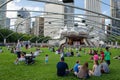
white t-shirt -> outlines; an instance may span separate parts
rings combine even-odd
[[[94,74],[92,75],[97,76],[101,76],[101,65],[94,65],[95,71],[94,69]]]

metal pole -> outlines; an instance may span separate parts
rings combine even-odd
[[[116,20],[120,21],[120,19],[119,18],[115,18],[110,16],[108,16],[104,14],[93,11],[79,7],[78,7],[71,5],[61,3],[48,1],[49,0],[28,0],[31,1],[35,1],[47,3],[55,4],[65,6],[78,9],[81,10],[86,11],[97,14],[103,16],[105,16],[107,18]]]
[[[1,8],[8,3],[14,0],[9,0],[0,5],[0,9]]]
[[[35,12],[48,13],[60,15],[68,15],[72,17],[76,17],[86,20],[95,22],[105,26],[107,26],[107,25],[97,22],[93,20],[91,20],[81,17],[76,16],[72,16],[70,15],[74,15],[76,14],[72,14],[60,13],[49,12],[43,11],[28,11],[31,12]],[[116,29],[120,29],[120,28],[113,26],[109,26]],[[9,11],[19,11],[17,10],[6,10]],[[30,18],[34,18],[39,16],[35,16],[33,17],[28,17]],[[46,16],[45,18],[47,18]],[[49,18],[49,17],[48,16],[48,18]],[[51,18],[52,18],[52,17],[51,16]],[[62,19],[62,18],[61,17],[61,19]]]

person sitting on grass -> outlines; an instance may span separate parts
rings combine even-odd
[[[15,46],[13,49],[13,53],[15,53],[16,55],[17,51]]]
[[[21,52],[20,55],[21,56],[17,58],[15,62],[15,64],[18,64],[20,60],[21,61],[25,61],[25,57],[26,53]]]
[[[109,67],[107,63],[102,61],[100,62],[101,68],[101,73],[109,73],[110,69],[109,71]]]
[[[76,56],[79,57],[81,56],[79,52],[76,52]]]
[[[71,57],[75,56],[74,55],[74,53],[72,49],[71,51],[70,54],[71,52]]]
[[[65,55],[67,56],[65,57],[70,57],[71,55],[72,54],[68,51],[68,53],[67,51]]]
[[[89,71],[88,66],[88,62],[85,62],[84,65],[78,67],[79,69],[79,71],[77,75],[78,78],[83,79],[89,78]]]
[[[73,68],[74,72],[74,74],[76,77],[79,71],[78,66],[80,66],[80,62],[81,61],[77,60],[76,63]]]
[[[53,46],[52,48],[52,52],[55,52],[55,48]]]
[[[14,48],[11,48],[11,51],[9,52],[14,53]]]
[[[90,75],[99,76],[101,76],[101,65],[99,65],[98,61],[94,61],[94,63],[92,71],[90,71]]]
[[[17,58],[15,62],[15,64],[18,64],[18,61],[21,56],[21,51],[17,51],[16,49]]]
[[[29,47],[28,42],[25,46],[26,49],[30,48]]]
[[[35,55],[35,57],[39,55],[40,51],[41,50],[37,49],[36,50],[33,55],[34,57]]]
[[[92,49],[90,49],[88,53],[90,55],[92,55]]]
[[[60,76],[65,76],[69,74],[69,70],[68,66],[66,62],[64,62],[64,57],[62,57],[60,61],[61,62],[58,62],[56,66],[57,68],[57,75]]]
[[[60,54],[60,49],[58,49],[57,51],[56,49],[56,54]]]
[[[98,61],[99,59],[99,55],[98,57],[97,51],[94,51],[94,56],[93,57],[94,61]]]

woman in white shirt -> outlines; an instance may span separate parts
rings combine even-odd
[[[98,61],[94,61],[94,63],[92,71],[90,71],[90,75],[99,76],[101,76],[101,65],[99,65]]]

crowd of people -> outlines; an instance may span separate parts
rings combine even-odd
[[[92,55],[93,64],[93,68],[91,69],[89,69],[89,64],[90,63],[86,62],[82,65],[81,63],[80,65],[80,60],[77,60],[75,64],[72,69],[69,69],[67,64],[64,60],[65,57],[61,57],[60,63],[59,61],[56,66],[57,68],[57,75],[60,76],[65,76],[69,74],[70,73],[72,73],[77,77],[81,79],[82,78],[89,78],[91,76],[100,76],[104,73],[109,73],[110,69],[109,71],[110,59],[111,52],[110,54],[109,50],[109,47],[106,47],[106,50],[104,51],[101,50],[100,53],[100,55],[97,54],[97,51],[95,51],[92,53],[93,57]]]
[[[26,51],[27,50],[30,48],[28,44],[27,46],[25,45],[23,46],[21,42],[18,42],[16,46],[14,47],[12,47],[8,45],[7,48],[9,50],[11,51],[9,52],[16,54],[17,56],[17,57],[14,63],[17,64],[19,64],[21,62],[25,62],[27,64],[33,63],[32,64],[35,62],[35,57],[39,56],[42,51],[38,48],[36,48],[36,51],[28,53],[27,53],[21,50],[23,49],[20,48],[25,47]]]
[[[60,60],[57,64],[56,66],[57,68],[57,75],[60,76],[66,76],[70,73],[73,73],[73,75],[81,79],[82,78],[89,78],[91,76],[100,76],[104,73],[109,73],[110,57],[111,53],[109,51],[109,46],[108,48],[107,46],[105,51],[101,50],[100,49],[100,53],[99,55],[97,50],[94,50],[90,49],[88,53],[91,57],[90,60],[94,61],[93,62],[93,68],[91,69],[89,69],[89,62],[85,62],[84,64],[81,64],[80,60],[77,60],[74,65],[73,68],[69,69],[68,65],[65,61],[65,57],[71,57],[75,56],[80,57],[81,55],[81,50],[86,56],[86,51],[84,48],[83,51],[80,47],[80,49],[76,48],[76,53],[74,53],[74,50],[72,48],[68,50],[67,49],[65,53],[64,49],[61,50],[59,49],[55,51],[55,49],[56,48],[52,47],[48,49],[51,50],[49,51],[56,52],[56,54],[60,54]],[[41,51],[41,50],[37,48],[35,52],[31,52],[30,54],[26,54],[26,52],[21,51],[21,44],[18,42],[15,48],[11,48],[11,52],[16,53],[17,57],[16,61],[15,59],[15,64],[17,64],[21,61],[24,61],[27,65],[29,62],[28,60],[30,59],[31,61],[30,62],[34,63],[35,61],[34,62],[35,57],[39,56]],[[45,64],[48,64],[48,54],[46,54],[45,57]],[[25,46],[26,49],[28,49],[28,45],[27,47]]]
[[[75,53],[73,48],[66,48],[66,52],[64,49],[60,50],[62,49],[57,49],[56,52],[56,54],[60,54],[61,57],[64,57],[62,56],[67,57],[71,57],[75,56],[80,57],[81,56],[80,52],[85,52],[83,51],[85,50],[82,51],[80,47],[79,51],[78,48]]]

